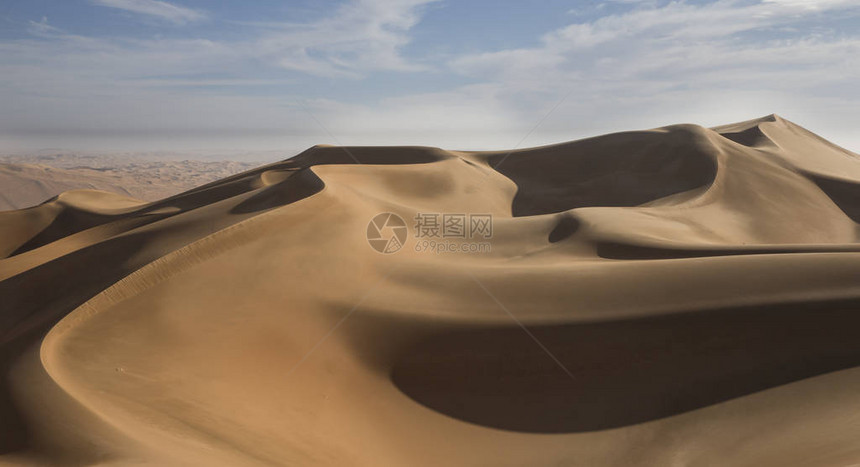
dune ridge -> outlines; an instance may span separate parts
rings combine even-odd
[[[71,191],[30,209],[0,212],[0,427],[0,464],[303,465],[842,465],[860,462],[860,426],[853,415],[860,406],[860,345],[854,335],[860,320],[860,157],[775,114],[758,119],[712,128],[684,124],[513,151],[472,152],[420,147],[313,147],[296,156],[150,203],[98,191]],[[422,212],[492,215],[491,249],[469,254],[419,252],[413,219]],[[382,255],[367,243],[368,222],[380,213],[396,213],[410,226],[403,249]]]

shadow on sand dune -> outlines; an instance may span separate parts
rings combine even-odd
[[[291,173],[284,180],[262,189],[249,198],[236,205],[230,212],[234,214],[247,214],[259,212],[290,204],[319,192],[324,188],[325,183],[309,169],[302,169]]]
[[[712,183],[717,174],[716,149],[703,134],[703,130],[690,126],[677,126],[670,132],[631,132],[592,138],[559,145],[488,156],[488,163],[516,183],[518,190],[513,202],[512,211],[514,216],[526,216],[554,213],[582,207],[597,206],[635,206],[671,195],[706,186]]]
[[[726,246],[710,248],[692,247],[663,247],[626,243],[601,241],[596,243],[596,253],[600,258],[619,260],[648,260],[694,258],[727,256],[810,253],[819,253],[824,252],[837,253],[856,252],[860,251],[860,244],[806,245],[792,245]]]
[[[525,432],[546,433],[584,432],[620,427],[675,415],[801,379],[860,365],[860,340],[856,339],[860,322],[860,301],[835,301],[699,311],[639,319],[594,323],[529,327],[533,333],[572,373],[572,379],[515,324],[505,328],[458,330],[439,334],[406,351],[391,373],[392,381],[406,394],[422,404],[454,418],[489,427]]]
[[[855,222],[860,223],[860,183],[854,183],[846,181],[809,174],[808,176],[816,183],[821,190],[825,192],[842,211]]]

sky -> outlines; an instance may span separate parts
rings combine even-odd
[[[860,153],[860,0],[613,0],[350,0],[333,2],[305,0],[0,0],[0,152],[61,148],[79,150],[298,151],[318,143],[346,145],[425,145],[456,149],[508,149],[560,142],[611,132],[686,123],[714,126],[776,113],[854,151]]]

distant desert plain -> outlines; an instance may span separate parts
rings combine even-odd
[[[64,192],[79,189],[93,189],[120,194],[146,201],[155,201],[252,168],[260,164],[246,161],[209,160],[154,153],[134,153],[112,154],[49,150],[31,153],[24,152],[0,156],[0,211],[31,207]]]
[[[0,465],[294,465],[845,466],[860,464],[860,157],[779,116],[710,128],[689,124],[611,134],[555,145],[509,151],[472,152],[423,147],[313,147],[289,159],[257,167],[237,162],[125,162],[105,167],[6,159],[0,170],[0,390]]]

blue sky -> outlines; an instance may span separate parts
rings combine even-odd
[[[609,132],[685,122],[714,125],[777,113],[855,151],[860,151],[860,5],[857,0],[578,1],[380,0],[321,1],[227,0],[1,0],[0,17],[0,152],[56,147],[85,150],[282,150],[293,153],[314,144],[422,144],[457,149],[491,149],[544,144]]]

